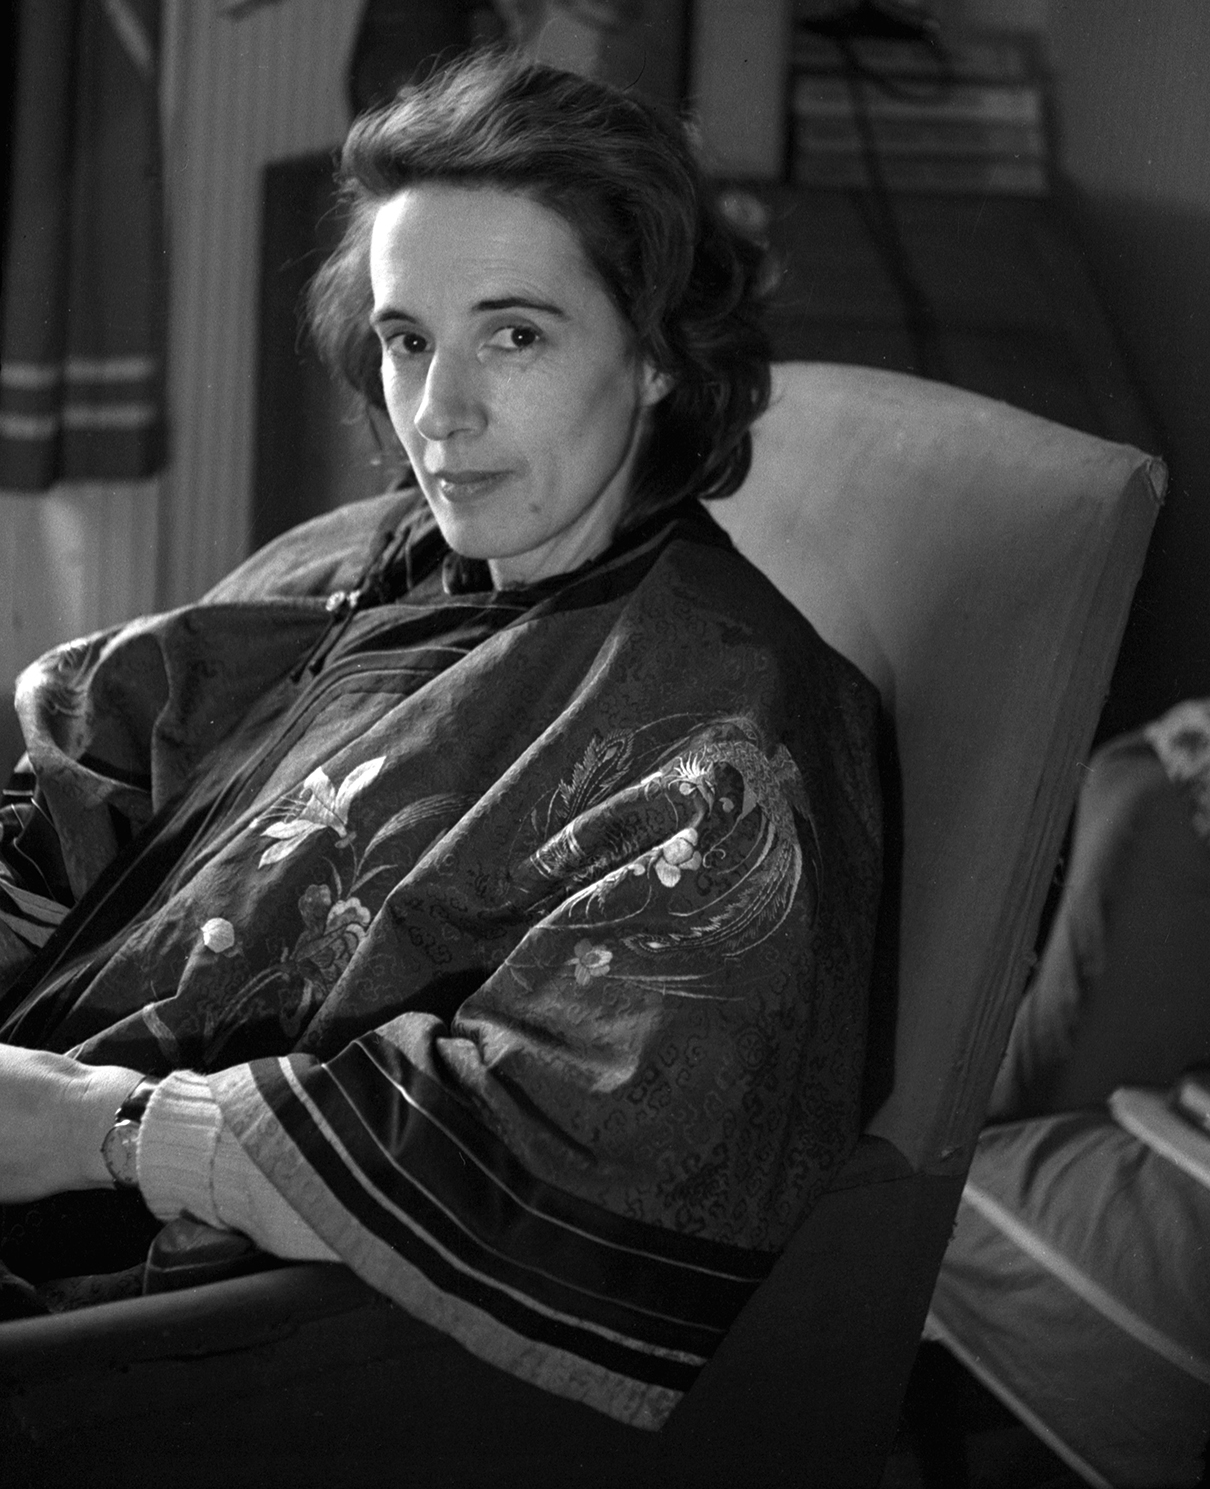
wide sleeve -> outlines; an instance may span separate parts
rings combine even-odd
[[[339,1261],[337,1254],[320,1240],[252,1162],[226,1126],[205,1076],[189,1071],[175,1071],[159,1083],[151,1097],[140,1128],[137,1156],[138,1183],[145,1203],[155,1216],[168,1221],[184,1216],[213,1228],[243,1233],[272,1255],[295,1260]]]
[[[57,922],[54,905],[69,906],[83,894],[152,815],[181,792],[234,731],[245,748],[258,711],[270,722],[280,710],[285,678],[329,623],[323,602],[330,589],[352,585],[385,540],[416,506],[415,494],[402,491],[352,505],[300,526],[248,559],[198,603],[166,614],[148,616],[57,646],[24,670],[16,682],[15,705],[27,752],[0,807],[0,980],[21,962]]]
[[[623,737],[598,737],[570,776],[518,826],[506,891],[530,908],[531,926],[447,1024],[432,1013],[406,1013],[359,1037],[328,1061],[298,1054],[234,1067],[209,1078],[226,1123],[255,1163],[315,1233],[368,1282],[496,1364],[639,1425],[658,1427],[856,1139],[870,937],[878,894],[877,844],[839,794],[811,791],[787,745],[763,740],[746,720],[700,729],[636,779]],[[386,906],[401,936],[417,929],[404,904]]]
[[[0,799],[0,989],[9,985],[48,940],[75,900],[68,882],[58,834],[37,784],[27,756],[21,757]]]

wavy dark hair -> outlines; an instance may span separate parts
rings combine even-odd
[[[374,218],[383,201],[422,181],[490,187],[521,193],[562,217],[574,231],[590,265],[633,334],[636,353],[670,380],[671,390],[653,409],[649,436],[637,459],[629,518],[684,495],[723,498],[738,489],[751,465],[751,425],[770,401],[770,354],[758,298],[764,252],[722,216],[681,121],[662,108],[608,86],[492,50],[449,65],[354,122],[344,146],[337,176],[346,217],[342,242],[309,286],[307,305],[312,332],[323,357],[375,408],[384,409],[379,345],[370,325],[369,243]]]

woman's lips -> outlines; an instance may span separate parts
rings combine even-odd
[[[455,502],[479,496],[491,490],[505,480],[510,473],[506,470],[466,470],[462,471],[444,470],[432,474],[431,478],[439,488],[446,499]]]

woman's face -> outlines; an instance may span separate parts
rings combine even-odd
[[[562,218],[526,197],[501,190],[425,184],[403,190],[379,209],[372,231],[370,263],[374,301],[373,322],[383,348],[382,378],[388,412],[445,539],[456,552],[487,560],[497,586],[526,583],[573,569],[607,547],[623,511],[648,410],[664,395],[666,382],[632,354],[629,329],[586,262],[576,236]]]

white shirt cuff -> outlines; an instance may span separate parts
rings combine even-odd
[[[141,1123],[137,1160],[138,1180],[145,1202],[157,1217],[168,1221],[184,1213],[213,1226],[242,1232],[271,1254],[291,1259],[338,1261],[340,1256],[323,1242],[255,1166],[226,1126],[206,1076],[179,1070],[165,1078],[153,1093]]]

